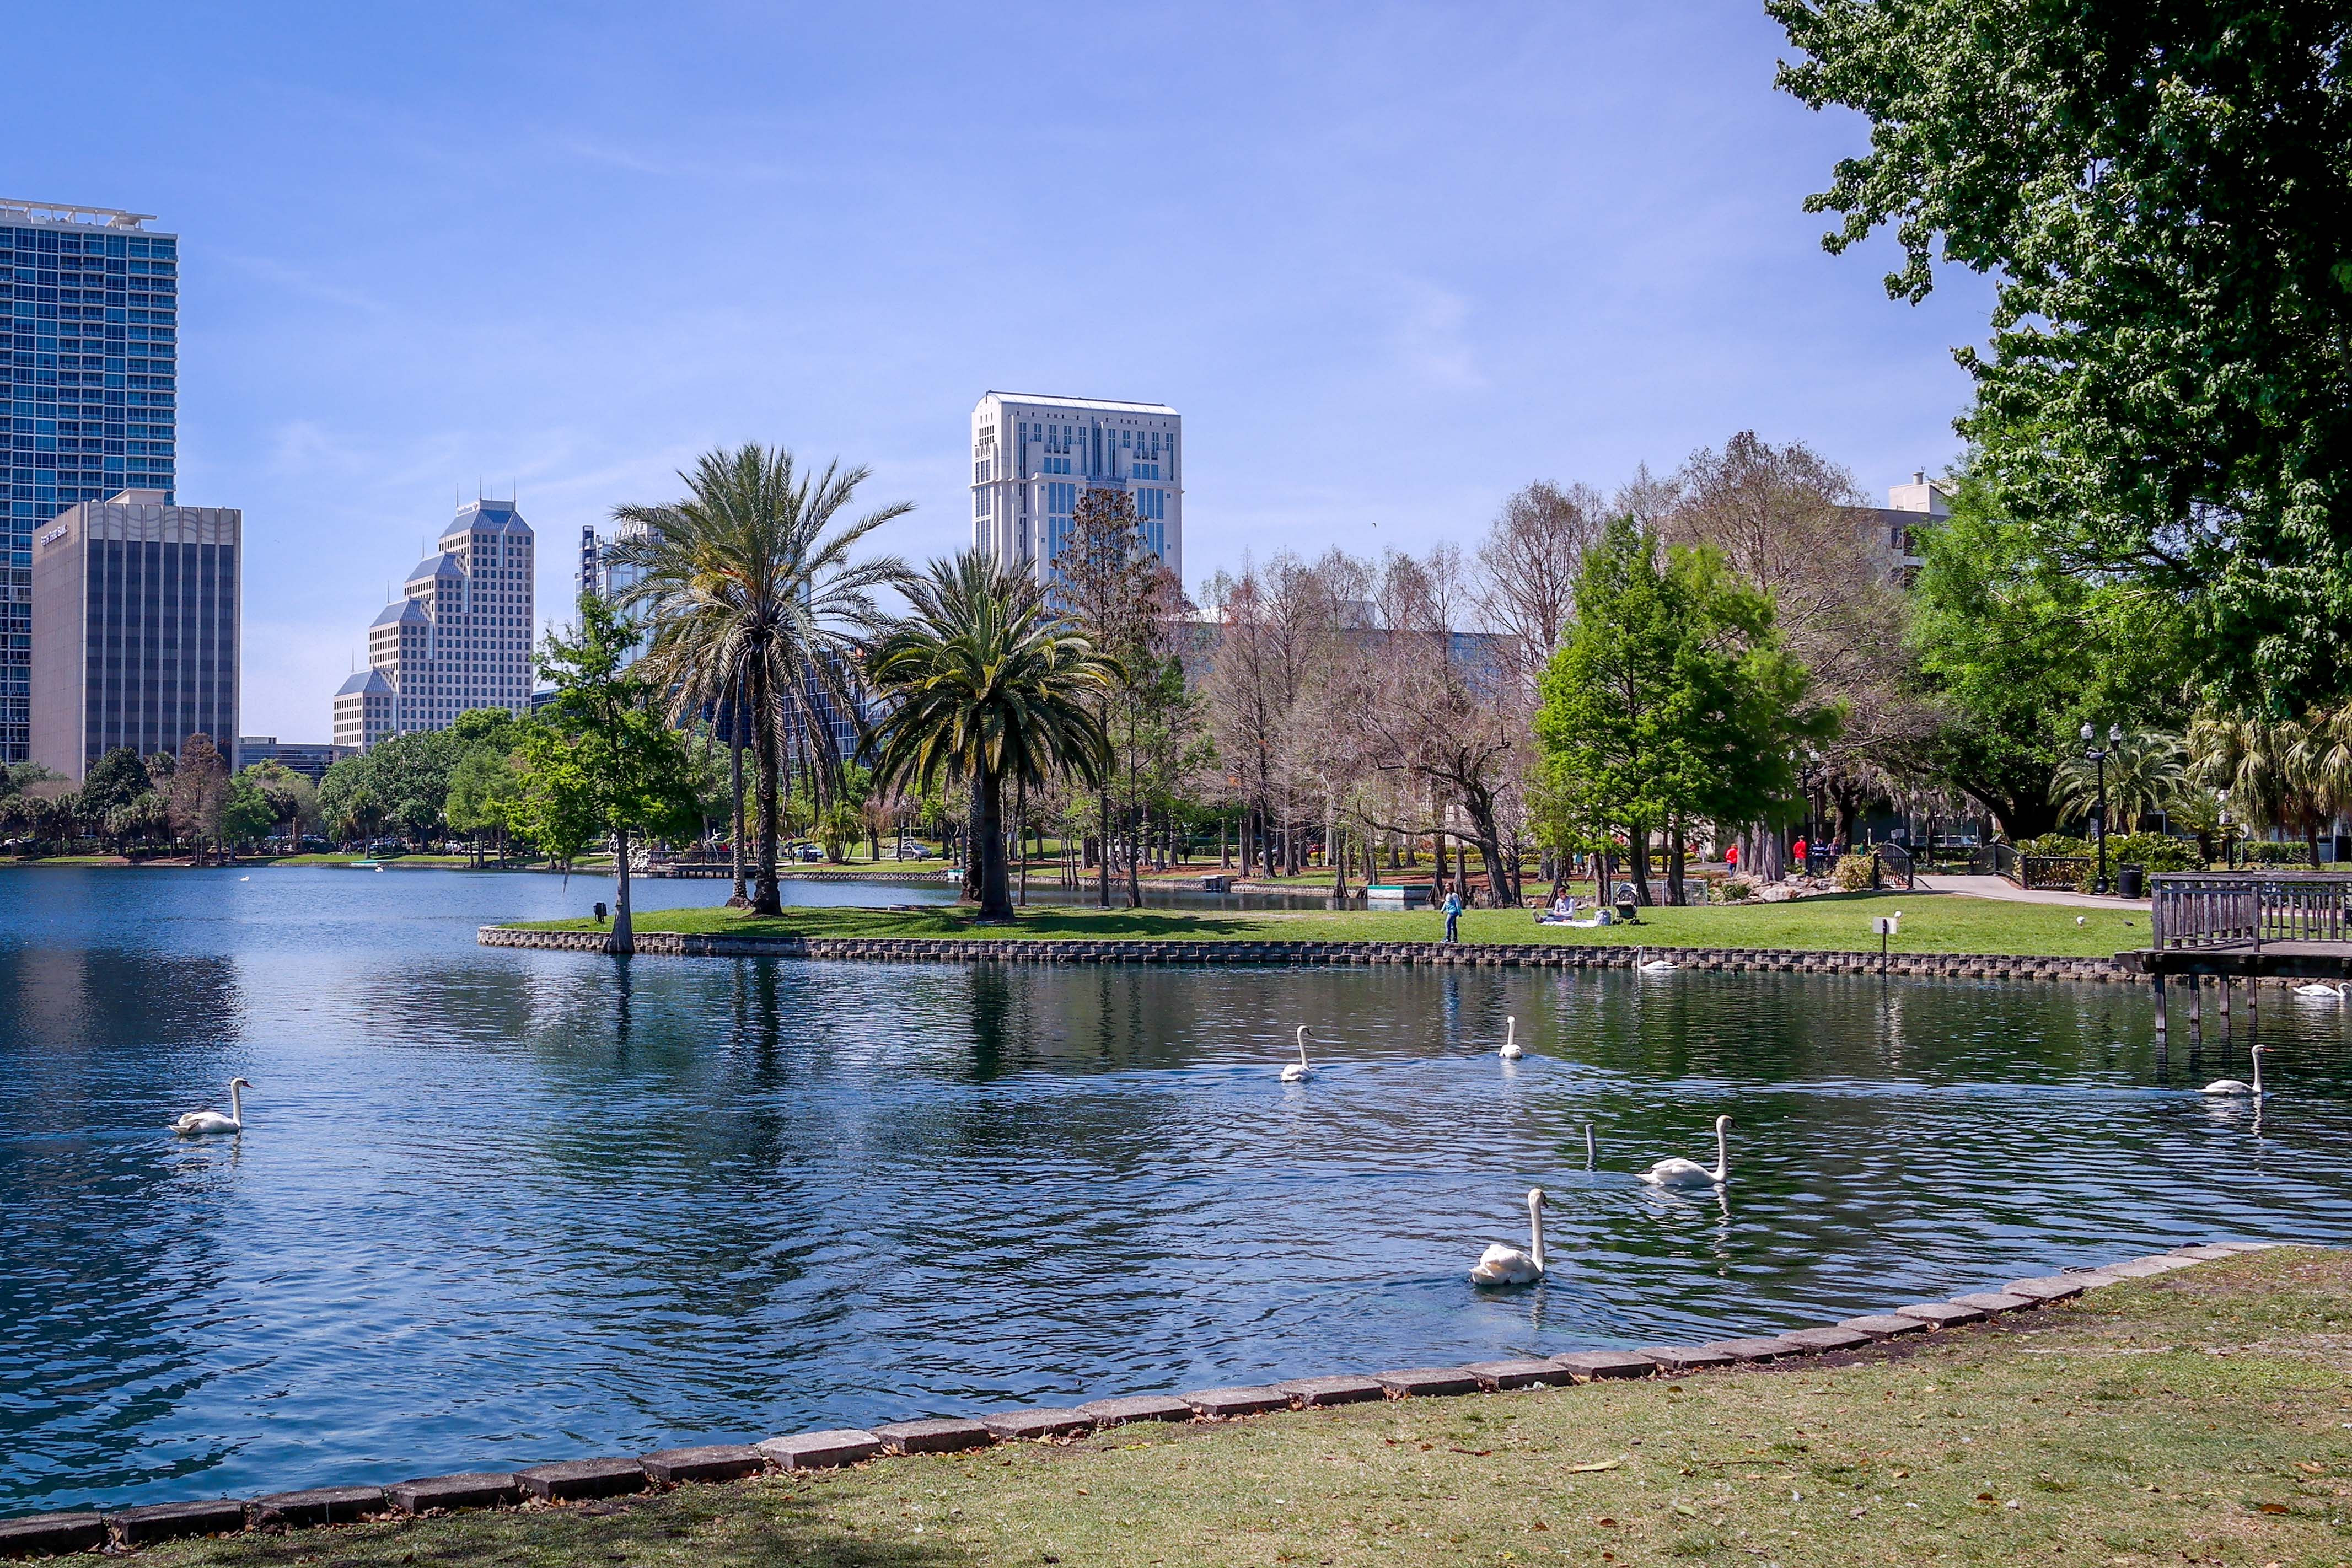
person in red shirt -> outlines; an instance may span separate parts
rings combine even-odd
[[[1808,845],[1804,837],[1801,836],[1795,841],[1791,849],[1792,858],[1801,871],[1807,868],[1808,855]]]
[[[1738,870],[1739,860],[1739,847],[1735,841],[1727,848],[1726,854],[1726,861],[1729,869],[1734,872]]]

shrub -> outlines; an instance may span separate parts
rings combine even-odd
[[[2078,857],[2094,855],[2094,846],[2087,840],[2061,834],[2052,833],[2019,843],[2016,847],[2021,854],[2038,857]]]
[[[1754,885],[1748,878],[1727,877],[1709,884],[1708,892],[1712,901],[1729,904],[1747,901],[1753,896]]]
[[[2141,866],[2149,873],[2195,871],[2203,870],[2205,863],[2195,842],[2165,834],[2141,833],[2109,837],[2108,853],[2111,865],[2132,864]]]
[[[1868,854],[1850,853],[1839,858],[1833,871],[1834,883],[1843,890],[1854,891],[1867,889],[1872,884],[1875,858]]]

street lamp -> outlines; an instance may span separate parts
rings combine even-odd
[[[2106,844],[2107,809],[2104,779],[2104,764],[2111,749],[2120,742],[2122,734],[2119,725],[2110,724],[2106,734],[2107,750],[2095,746],[2095,730],[2092,723],[2086,721],[2081,726],[2080,736],[2086,745],[2084,759],[2094,762],[2097,770],[2097,804],[2096,807],[2097,866],[2095,891],[2103,896],[2108,892]]]

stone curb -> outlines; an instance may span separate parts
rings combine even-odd
[[[1560,969],[1631,969],[1643,950],[1619,944],[1388,942],[1350,941],[1219,941],[1032,938],[811,938],[640,932],[634,939],[638,955],[713,957],[762,956],[836,961],[1047,963],[1140,963],[1249,966],[1389,964]],[[2148,983],[2110,959],[1960,954],[1890,955],[1882,971],[1880,954],[1858,951],[1662,948],[1684,970],[1895,976],[1917,978]],[[600,931],[532,931],[503,926],[478,927],[478,943],[485,946],[602,953],[607,934]]]
[[[1858,1349],[1901,1335],[1946,1331],[2080,1296],[2086,1289],[2165,1273],[2282,1243],[2227,1242],[2190,1247],[2093,1269],[2011,1282],[2009,1287],[1778,1335],[1724,1340],[1696,1347],[1570,1352],[1560,1356],[1288,1380],[1271,1385],[1204,1390],[1179,1397],[1150,1394],[1096,1400],[1071,1409],[1047,1407],[991,1412],[977,1419],[935,1418],[772,1437],[754,1446],[706,1444],[641,1456],[563,1461],[508,1472],[465,1472],[377,1487],[330,1487],[269,1494],[247,1501],[226,1499],[49,1513],[0,1521],[0,1557],[47,1556],[112,1545],[125,1549],[183,1537],[339,1524],[390,1511],[406,1514],[515,1505],[528,1494],[553,1504],[638,1493],[658,1486],[731,1480],[767,1471],[803,1472],[862,1464],[886,1455],[955,1452],[1002,1441],[1066,1439],[1129,1422],[1217,1420],[1391,1398],[1447,1396],[1619,1378],[1682,1374]]]

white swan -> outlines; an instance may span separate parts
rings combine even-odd
[[[1587,1171],[1593,1170],[1595,1163],[1595,1146],[1593,1131],[1591,1122],[1582,1125],[1587,1155],[1586,1167]]]
[[[1542,1278],[1545,1271],[1541,1215],[1544,1194],[1540,1189],[1531,1189],[1527,1195],[1530,1225],[1530,1249],[1526,1252],[1501,1243],[1489,1244],[1469,1273],[1472,1283],[1483,1286],[1511,1286],[1531,1284]]]
[[[1685,1158],[1673,1157],[1660,1161],[1640,1174],[1642,1182],[1659,1186],[1709,1183],[1720,1185],[1726,1182],[1727,1175],[1727,1158],[1726,1131],[1730,1122],[1728,1115],[1718,1115],[1715,1126],[1719,1155],[1712,1170]]]
[[[2249,1096],[2259,1099],[2264,1095],[2260,1067],[2260,1056],[2269,1048],[2257,1043],[2250,1047],[2252,1079],[2251,1083],[2232,1079],[2216,1079],[2202,1088],[2202,1094],[2220,1096]]]
[[[1308,1030],[1307,1026],[1302,1026],[1297,1028],[1297,1037],[1299,1054],[1299,1062],[1285,1066],[1280,1074],[1281,1082],[1294,1082],[1303,1080],[1310,1077],[1313,1070],[1307,1062],[1306,1045]]]
[[[1507,1016],[1507,1039],[1497,1053],[1503,1060],[1518,1060],[1525,1055],[1523,1048],[1515,1042],[1515,1016]]]
[[[2316,983],[2295,986],[2293,991],[2295,995],[2308,998],[2341,1001],[2346,1000],[2347,990],[2347,983],[2331,984]]]
[[[1638,972],[1647,973],[1664,973],[1675,972],[1679,966],[1668,958],[1643,962],[1643,957],[1646,948],[1637,948],[1636,962]]]
[[[183,1114],[170,1124],[172,1131],[181,1135],[196,1135],[220,1133],[240,1133],[242,1130],[240,1089],[251,1086],[247,1079],[237,1076],[230,1081],[229,1088],[232,1100],[232,1110],[226,1117],[212,1110],[202,1110]]]

